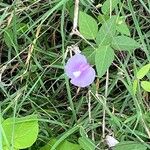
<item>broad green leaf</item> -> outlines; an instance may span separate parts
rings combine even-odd
[[[12,47],[14,42],[14,38],[12,29],[6,29],[4,32],[4,40],[7,46],[10,48]]]
[[[95,50],[91,47],[86,47],[82,52],[86,57],[88,61],[90,64],[95,65]]]
[[[90,16],[84,12],[81,12],[80,10],[79,15],[79,30],[82,35],[87,39],[95,39],[96,36],[98,31],[98,27],[97,23],[94,18]]]
[[[35,141],[36,141],[39,129],[37,116],[33,115],[31,116],[30,116],[19,118],[9,118],[5,120],[2,124],[3,129],[5,133],[5,135],[10,145],[13,144],[10,142],[14,141],[13,142],[14,148],[19,149],[24,149],[32,146]],[[12,139],[13,137],[13,140]]]
[[[133,83],[133,90],[134,96],[136,94],[138,85],[138,80],[134,80]]]
[[[119,2],[121,0],[106,0],[102,6],[102,10],[103,14],[110,14],[110,12],[112,12]]]
[[[82,149],[87,150],[95,150],[95,146],[96,147],[94,143],[89,139],[85,137],[80,137],[78,140],[78,142],[82,148]]]
[[[148,92],[150,92],[150,82],[148,81],[141,81],[141,85],[144,90]]]
[[[105,74],[107,70],[110,66],[112,63],[114,59],[114,53],[113,49],[109,46],[103,46],[101,47],[100,47],[96,50],[95,61],[97,72],[99,77],[101,77]]]
[[[116,24],[117,16],[112,16],[112,17],[105,22],[104,22],[100,28],[96,37],[96,44],[99,46],[105,45],[103,46],[105,46],[110,44],[112,40],[112,39],[115,35],[116,31]]]
[[[104,15],[100,14],[98,17],[99,24],[100,23],[102,24],[107,21],[110,17],[109,15]]]
[[[116,29],[117,31],[125,35],[130,36],[130,31],[125,21],[124,20],[120,20],[117,24]]]
[[[125,142],[121,142],[114,147],[114,150],[146,150],[147,149],[146,146],[145,146],[142,144],[137,142],[127,141]]]
[[[140,79],[141,79],[149,72],[150,68],[150,64],[148,64],[144,66],[137,72],[137,78]]]
[[[123,50],[130,51],[135,50],[135,49],[140,47],[140,45],[133,39],[129,37],[125,36],[121,35],[123,36],[118,36],[113,38],[112,44],[111,44],[114,49],[119,50]]]
[[[9,150],[11,149],[6,146],[3,146],[3,149],[1,150]],[[20,149],[13,148],[13,150],[18,150]]]

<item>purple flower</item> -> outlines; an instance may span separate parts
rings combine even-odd
[[[79,54],[76,54],[69,59],[65,67],[65,71],[68,77],[71,78],[71,83],[76,86],[80,87],[84,87],[88,86],[94,81],[95,77],[95,70],[89,65],[85,56],[78,53]]]

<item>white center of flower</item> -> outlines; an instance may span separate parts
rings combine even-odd
[[[73,73],[74,77],[76,78],[80,76],[81,75],[81,71],[76,71],[74,72]]]

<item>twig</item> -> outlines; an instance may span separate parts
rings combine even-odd
[[[91,126],[93,122],[94,124],[94,120],[92,119],[91,108],[91,90],[89,90],[88,93],[88,107],[89,121],[89,122]],[[92,135],[92,139],[94,142],[95,136],[94,138],[94,133],[93,129],[91,131]]]
[[[41,28],[40,24],[37,28],[36,35],[35,34],[35,39],[34,39],[32,44],[30,45],[27,58],[26,61],[26,63],[25,63],[28,67],[30,59],[35,46],[37,40],[39,36]]]
[[[75,0],[74,14],[73,27],[71,34],[71,35],[75,34],[73,33],[76,32],[77,28],[78,20],[79,6],[79,0]]]
[[[108,92],[108,88],[109,74],[109,70],[107,70],[106,77],[106,81],[105,88],[106,86],[105,91],[105,100],[104,98],[105,101],[104,102],[106,107],[106,103]],[[106,112],[104,107],[103,110],[103,117],[102,130],[102,135],[104,139],[105,137],[105,122]]]
[[[91,99],[90,90],[88,93],[88,107],[89,119],[89,123],[91,124],[92,123],[91,120]]]
[[[92,47],[95,49],[95,47],[81,35],[77,28],[78,22],[79,6],[79,0],[75,0],[74,14],[73,28],[70,34],[72,37],[72,35],[76,35],[80,37],[84,40]]]
[[[5,65],[1,68],[0,69],[0,84],[3,86],[11,86],[12,85],[12,81],[11,80],[9,84],[8,82],[8,84],[2,81],[2,75],[6,69],[7,67],[7,65]]]

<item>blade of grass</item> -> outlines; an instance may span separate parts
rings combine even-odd
[[[65,42],[64,44],[65,39],[64,34],[65,36],[64,29],[64,21],[65,15],[64,17],[65,13],[64,15],[65,11],[65,3],[63,6],[61,18],[61,30],[62,44],[62,49],[63,61],[62,61],[64,68],[65,66]],[[70,103],[71,111],[72,109],[73,119],[73,123],[74,121],[77,122],[77,119],[75,110],[71,95],[71,91],[70,93],[71,90],[69,84],[69,82],[67,76],[65,76],[66,87],[67,89],[68,99]]]

